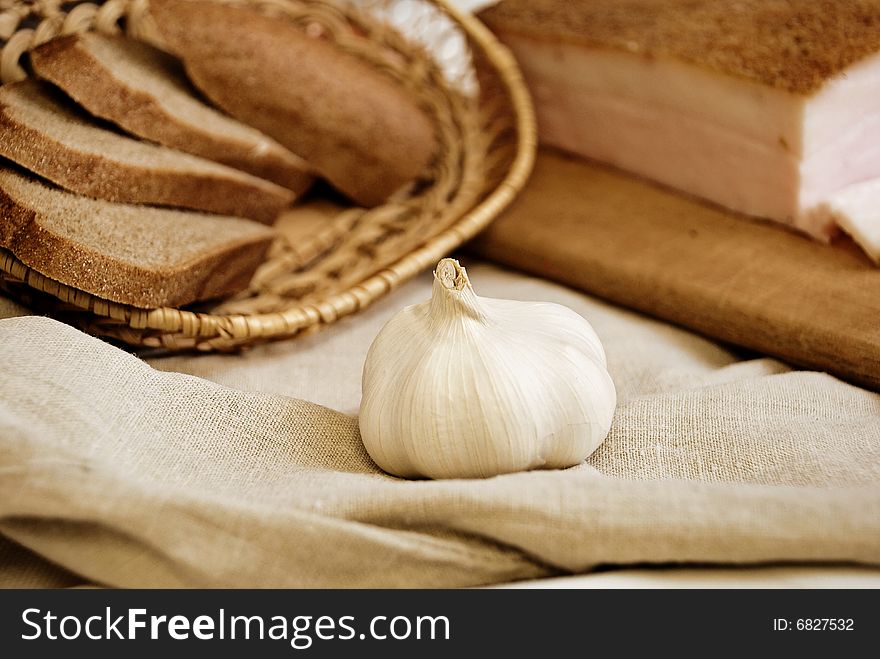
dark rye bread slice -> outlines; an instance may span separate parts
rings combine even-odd
[[[130,138],[95,124],[67,105],[63,97],[47,83],[32,80],[0,86],[0,154],[64,188],[88,196],[115,202],[142,203],[186,208],[242,217],[270,223],[294,200],[294,194],[285,188],[245,173],[201,158]]]
[[[310,166],[302,159],[259,131],[236,120],[207,105],[193,94],[178,62],[159,50],[134,40],[88,32],[54,39],[30,52],[31,63],[36,74],[58,86],[91,114],[114,123],[133,135],[245,171],[301,194],[311,185],[313,178]]]
[[[90,199],[49,186],[0,164],[0,246],[9,250],[22,262],[47,277],[104,299],[144,308],[184,305],[196,301],[229,295],[245,288],[275,235],[272,229],[248,220],[183,211],[120,204]]]
[[[163,42],[159,45],[181,59],[191,80],[210,100],[236,118],[261,130],[310,162],[331,184],[361,205],[372,206],[383,202],[389,195],[424,172],[438,146],[431,121],[409,94],[389,77],[325,40],[311,37],[290,22],[262,14],[250,8],[200,0],[150,0],[149,11]]]

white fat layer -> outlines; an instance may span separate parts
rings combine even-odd
[[[880,262],[880,178],[871,180],[849,186],[833,195],[826,201],[815,208],[814,213],[825,214],[828,221],[834,222],[844,231],[876,262]]]
[[[869,230],[880,222],[869,201],[880,189],[880,138],[880,55],[864,59],[808,97],[788,92],[679,61],[561,43],[547,43],[509,34],[506,39],[521,63],[535,99],[542,142],[613,165],[740,212],[789,224],[819,239],[828,240],[841,226],[876,258],[879,230]],[[869,181],[856,193],[849,189]]]

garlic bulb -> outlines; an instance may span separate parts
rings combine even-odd
[[[443,259],[436,268],[431,300],[403,309],[385,325],[371,345],[363,371],[363,393],[359,421],[362,440],[371,458],[385,471],[403,477],[457,478],[482,477],[537,468],[562,468],[580,463],[600,445],[608,433],[617,399],[601,343],[588,321],[568,308],[557,304],[480,298],[474,293],[464,268],[454,259]]]

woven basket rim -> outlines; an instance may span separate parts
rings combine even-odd
[[[313,304],[306,303],[292,308],[272,312],[215,314],[171,307],[141,308],[110,301],[53,280],[26,265],[8,251],[0,249],[0,271],[36,290],[102,318],[123,322],[133,330],[153,330],[161,332],[184,332],[193,338],[218,336],[222,338],[251,341],[290,337],[314,325],[330,323],[364,308],[400,284],[426,269],[487,226],[514,198],[524,185],[533,169],[537,144],[537,133],[533,106],[523,78],[511,53],[473,14],[454,7],[446,0],[422,0],[437,7],[460,27],[470,42],[478,46],[508,96],[515,127],[514,155],[502,179],[486,196],[447,227],[421,245],[348,289],[330,295]],[[197,343],[196,348],[212,349],[217,347]]]

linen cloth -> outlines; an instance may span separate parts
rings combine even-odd
[[[587,317],[603,340],[620,402],[609,438],[585,464],[566,470],[523,473],[470,481],[404,481],[383,474],[367,457],[357,433],[360,372],[369,344],[383,323],[400,308],[430,295],[430,275],[411,282],[369,310],[317,334],[235,355],[181,356],[143,360],[45,317],[23,317],[0,320],[0,357],[5,381],[0,394],[0,518],[2,583],[69,585],[82,581],[117,586],[458,586],[488,584],[590,570],[598,565],[841,561],[880,564],[880,396],[823,374],[795,371],[772,359],[748,359],[696,335],[611,306],[551,283],[465,262],[479,295],[560,302]]]

